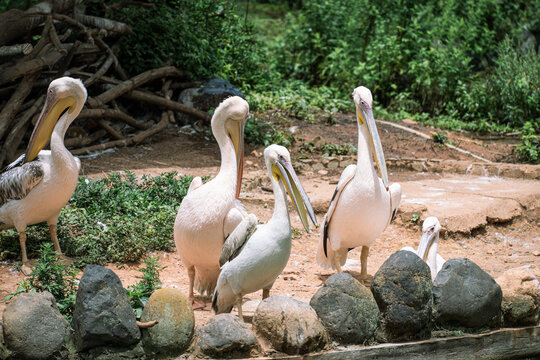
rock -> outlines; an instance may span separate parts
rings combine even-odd
[[[379,317],[379,310],[371,291],[365,287],[348,273],[338,273],[329,277],[326,281],[323,287],[319,288],[311,299],[310,304],[313,307],[329,334],[338,340],[342,343],[355,344],[363,344],[373,336],[378,325]]]
[[[528,266],[524,266],[516,268],[509,269],[495,280],[502,289],[502,308],[504,323],[505,326],[529,325],[534,325],[538,323],[540,312],[540,286],[538,281]]]
[[[83,359],[94,360],[132,360],[142,360],[147,358],[141,343],[140,342],[135,345],[131,347],[99,347],[93,348],[84,353],[80,354]]]
[[[415,254],[409,251],[402,250],[391,255],[383,264],[374,276],[371,286],[372,292],[381,312],[381,330],[377,337],[384,341],[396,341],[425,339],[430,338],[432,325],[431,316],[433,303],[431,273],[427,264]]]
[[[48,292],[30,292],[20,294],[13,299],[4,310],[3,317],[3,330],[7,347],[13,352],[14,358],[29,359],[47,359],[53,356],[53,354],[61,349],[69,333],[69,324],[57,307],[56,302],[52,294]]]
[[[274,349],[291,355],[298,354],[303,354],[324,348],[328,341],[326,330],[318,318],[316,312],[307,304],[297,300],[284,296],[271,296],[261,302],[257,309],[253,318],[253,326],[255,330],[259,335],[270,343]]]
[[[224,313],[211,318],[206,325],[199,329],[198,334],[198,345],[204,354],[210,356],[220,358],[232,355],[242,357],[249,357],[252,350],[258,349],[259,345],[256,337],[248,325],[242,321],[236,316]]]
[[[471,260],[464,258],[447,260],[434,280],[433,296],[434,300],[434,321],[441,326],[462,326],[472,328],[478,328],[486,326],[497,326],[500,320],[502,293],[501,289],[494,279]]]
[[[140,331],[136,323],[135,315],[130,305],[127,294],[118,277],[112,270],[96,265],[87,265],[79,284],[72,322],[77,348],[81,351],[95,347],[111,345],[122,347],[128,347],[138,342],[141,337]]]
[[[178,101],[183,104],[203,111],[207,111],[218,106],[225,99],[232,96],[238,96],[245,98],[244,94],[239,90],[227,81],[223,79],[212,79],[198,88],[192,88],[184,90],[180,93]]]
[[[145,322],[154,320],[158,320],[158,324],[152,327],[143,330],[143,345],[146,352],[159,355],[168,356],[176,356],[186,349],[190,343],[194,332],[195,321],[193,309],[187,297],[179,289],[166,288],[156,290],[150,297],[142,313],[141,322]]]

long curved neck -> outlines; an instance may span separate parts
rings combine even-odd
[[[52,160],[53,160],[53,166],[63,168],[62,164],[63,164],[73,158],[73,156],[65,146],[64,141],[65,134],[69,126],[72,122],[78,115],[82,109],[83,104],[79,105],[79,103],[72,113],[65,112],[60,118],[55,126],[55,127],[51,136],[50,144]]]
[[[356,176],[360,176],[363,178],[372,178],[373,180],[377,180],[376,170],[375,172],[372,154],[372,150],[370,145],[366,125],[358,125],[358,138],[357,157],[357,161]]]
[[[437,262],[437,258],[438,246],[439,235],[437,234],[435,240],[434,238],[433,243],[430,248],[426,259],[426,264],[427,262],[430,266],[436,266]]]
[[[221,178],[229,184],[230,182],[230,186],[234,188],[236,187],[236,176],[237,166],[235,150],[232,141],[229,136],[225,133],[224,128],[213,128],[213,132],[220,149],[221,160],[221,164],[219,172],[216,178]],[[224,121],[219,121],[219,123],[224,123]]]
[[[272,216],[271,221],[286,221],[286,222],[290,230],[290,221],[288,205],[287,198],[287,194],[282,183],[275,180],[272,174],[270,172],[270,176],[273,190],[274,198],[274,211]]]

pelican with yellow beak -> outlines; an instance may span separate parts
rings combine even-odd
[[[354,248],[362,246],[361,259],[361,279],[367,278],[367,260],[370,248],[376,239],[385,229],[395,214],[401,199],[401,186],[397,183],[389,186],[387,171],[382,146],[380,141],[372,111],[372,95],[369,89],[362,86],[355,89],[352,94],[356,107],[356,112],[359,132],[358,139],[358,157],[357,164],[346,167],[341,176],[324,219],[316,257],[319,264],[324,268],[331,268],[341,272],[341,267],[345,264],[348,252]],[[374,166],[374,158],[377,170]]]
[[[239,316],[242,320],[242,296],[263,289],[263,299],[269,297],[269,292],[278,276],[286,266],[290,255],[291,247],[291,227],[288,206],[287,193],[292,200],[305,229],[309,232],[308,216],[315,225],[317,224],[313,209],[305,192],[291,164],[290,155],[285,147],[273,144],[266,148],[264,154],[266,164],[271,181],[274,195],[274,210],[272,218],[265,224],[254,229],[255,219],[253,214],[246,218],[234,231],[224,245],[221,260],[222,267],[212,301],[212,307],[216,314],[230,312],[236,303]]]
[[[434,280],[437,274],[442,268],[445,262],[444,258],[438,254],[438,247],[439,233],[441,229],[441,225],[437,218],[432,216],[425,219],[422,228],[422,235],[417,252],[411,247],[405,247],[400,250],[407,250],[413,252],[419,256],[430,268],[432,280]]]
[[[27,263],[26,242],[26,235],[25,231],[27,226],[46,221],[49,226],[50,236],[57,253],[61,254],[56,232],[56,226],[60,211],[70,199],[76,186],[81,162],[69,152],[64,144],[64,137],[67,129],[80,112],[87,98],[87,91],[80,80],[67,77],[62,77],[51,82],[48,89],[44,107],[35,126],[25,153],[15,161],[4,169],[0,175],[0,225],[1,229],[15,228],[19,233],[19,237],[23,264]],[[50,139],[50,150],[42,150]]]
[[[244,127],[249,111],[248,103],[240,97],[235,96],[224,100],[216,109],[211,121],[212,132],[220,148],[221,156],[221,166],[219,172],[215,178],[203,185],[199,177],[195,178],[190,185],[188,193],[180,205],[174,226],[174,239],[180,256],[188,271],[189,281],[189,299],[194,304],[194,287],[201,295],[213,293],[220,272],[219,259],[225,239],[247,215],[239,201],[243,169],[243,141]]]

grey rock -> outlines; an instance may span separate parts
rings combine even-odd
[[[447,260],[435,278],[433,291],[434,305],[434,321],[441,326],[462,326],[470,328],[478,328],[486,326],[497,326],[500,321],[501,312],[502,292],[500,287],[493,278],[472,261],[465,258]]]
[[[223,79],[212,79],[204,84],[200,87],[187,89],[181,92],[178,100],[179,102],[203,111],[207,111],[218,106],[225,99],[232,96],[238,96],[245,98],[244,94],[239,90],[227,81]]]
[[[249,357],[252,350],[258,349],[259,345],[257,339],[249,326],[237,317],[231,314],[225,313],[211,318],[205,326],[201,327],[198,331],[198,345],[202,352],[209,356],[218,357],[230,356]]]
[[[427,264],[415,254],[409,251],[398,251],[390,256],[383,264],[374,276],[371,286],[372,292],[381,312],[381,328],[378,337],[384,341],[397,341],[427,339],[431,337],[431,316],[433,303],[431,273]]]
[[[272,296],[262,301],[255,312],[253,319],[253,326],[256,332],[265,340],[269,342],[274,349],[291,355],[298,354],[303,354],[324,348],[328,341],[328,336],[324,327],[318,318],[316,313],[311,306],[303,302],[284,296]]]
[[[187,297],[179,289],[166,288],[156,290],[150,297],[142,313],[141,322],[145,322],[157,320],[159,324],[143,330],[143,345],[146,352],[159,355],[174,356],[178,355],[187,348],[191,341],[194,331],[195,321],[193,309]]]
[[[139,343],[131,347],[98,347],[90,349],[86,352],[80,354],[81,358],[85,360],[143,360],[147,359],[147,358],[141,343]]]
[[[329,277],[326,281],[323,287],[318,290],[311,299],[310,304],[315,310],[329,334],[342,343],[357,344],[361,344],[372,338],[378,325],[379,319],[379,310],[371,291],[347,273],[338,273]]]
[[[53,295],[48,292],[39,293],[35,292],[23,293],[15,297],[8,305],[5,309],[3,315],[3,322],[5,341],[9,350],[13,352],[14,358],[31,359],[47,359],[53,356],[53,354],[61,349],[69,333],[69,325],[67,321],[58,309]]]
[[[506,271],[495,280],[502,289],[503,296],[502,301],[502,309],[505,326],[512,326],[533,325],[537,324],[540,316],[540,287],[539,282],[534,274],[528,266],[521,266]]]
[[[87,265],[79,284],[72,322],[76,344],[79,351],[85,350],[96,347],[112,345],[120,347],[128,347],[138,342],[141,337],[140,331],[136,323],[135,315],[130,305],[127,294],[118,277],[112,270],[96,265]]]

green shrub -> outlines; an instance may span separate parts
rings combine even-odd
[[[39,257],[38,262],[29,277],[24,279],[18,285],[16,292],[7,296],[6,300],[11,298],[21,293],[33,291],[41,292],[48,291],[54,296],[59,310],[66,318],[70,319],[74,309],[78,284],[76,277],[78,271],[76,268],[62,264],[58,260],[57,255],[53,248],[53,246],[49,241],[42,244],[38,253]]]
[[[161,266],[160,267],[159,258],[155,257],[149,257],[144,260],[145,267],[144,268],[137,270],[143,274],[137,277],[140,281],[134,285],[130,286],[126,289],[131,305],[134,310],[137,319],[140,319],[143,310],[149,298],[153,292],[161,287],[160,275],[160,271],[166,268]]]
[[[517,151],[517,155],[520,160],[525,162],[529,162],[535,164],[540,163],[540,137],[535,134],[535,130],[533,125],[531,122],[527,122],[523,128],[521,140],[522,140],[522,144],[518,146]],[[538,127],[538,121],[537,124]]]
[[[245,124],[245,141],[252,144],[263,145],[266,147],[272,144],[277,144],[289,148],[294,144],[296,140],[293,135],[288,132],[282,130],[278,130],[273,124],[256,119],[252,119]]]

